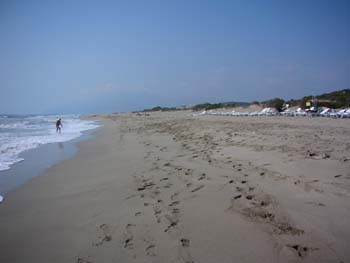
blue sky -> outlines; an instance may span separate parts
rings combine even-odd
[[[249,1],[190,1],[173,0],[153,1],[14,1],[0,0],[0,113],[80,113],[125,111],[136,110],[158,105],[169,106],[206,102],[262,100],[278,96],[287,99],[342,89],[350,88],[350,1],[333,0]]]

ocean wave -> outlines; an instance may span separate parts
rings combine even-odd
[[[30,127],[28,121],[20,121],[22,122],[6,123],[0,123],[0,129],[11,129],[26,128]]]
[[[14,123],[2,123],[0,127],[6,130],[6,132],[0,132],[0,171],[10,169],[11,165],[12,165],[23,160],[19,155],[23,152],[32,149],[44,144],[68,141],[80,137],[83,131],[94,129],[100,126],[95,123],[94,121],[82,120],[76,117],[70,118],[62,117],[63,128],[61,134],[57,133],[55,127],[56,116],[46,116],[42,118],[38,117],[36,122],[27,121],[21,121]],[[35,127],[35,131],[28,131],[24,134],[22,129],[29,129]],[[9,132],[11,128],[11,132]]]

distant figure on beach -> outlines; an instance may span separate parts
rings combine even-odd
[[[56,132],[61,133],[61,127],[63,127],[61,120],[61,118],[59,118],[56,122]]]

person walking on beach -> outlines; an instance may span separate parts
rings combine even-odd
[[[56,132],[61,133],[61,127],[63,127],[61,120],[61,118],[59,118],[56,122]]]

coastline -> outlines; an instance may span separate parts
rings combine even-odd
[[[82,135],[69,141],[51,143],[40,145],[36,148],[30,149],[23,152],[18,156],[24,160],[12,165],[10,169],[0,171],[0,195],[3,196],[4,200],[8,193],[24,185],[30,180],[35,177],[45,174],[48,169],[64,160],[72,158],[78,151],[80,142],[91,139],[98,130],[98,128],[96,129],[82,131]]]
[[[128,114],[98,116],[103,125],[94,138],[79,143],[79,151],[73,158],[65,160],[47,170],[44,176],[37,176],[23,186],[10,193],[8,200],[0,205],[0,262],[7,262],[173,262],[264,262],[347,262],[350,258],[350,226],[347,220],[350,216],[349,153],[349,122],[333,120],[266,118],[238,118],[207,116],[196,118],[185,112],[173,113],[152,113],[147,116]]]

